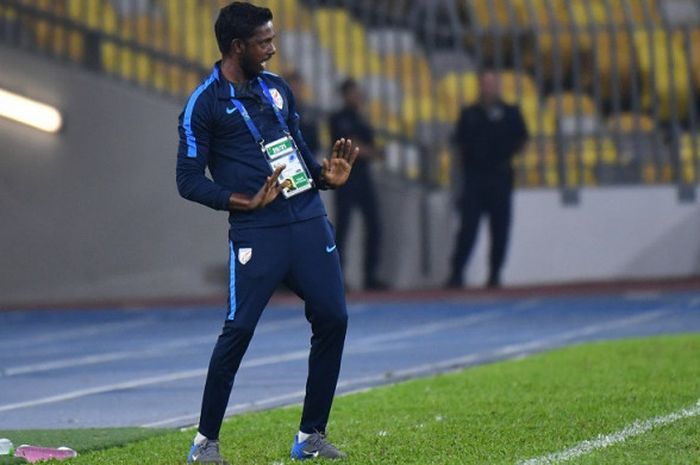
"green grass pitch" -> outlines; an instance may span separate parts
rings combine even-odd
[[[350,455],[345,464],[508,464],[564,450],[582,441],[613,433],[636,421],[661,416],[695,405],[700,398],[700,335],[682,335],[589,344],[565,348],[519,360],[507,361],[383,387],[341,397],[336,400],[329,429],[329,439]],[[69,445],[81,452],[81,456],[66,463],[73,465],[171,465],[184,463],[194,431],[116,429],[112,430],[28,431],[0,431],[0,437],[9,437],[17,444],[24,442],[41,442],[47,445]],[[221,435],[223,455],[233,464],[291,464],[288,455],[292,437],[297,430],[300,406],[234,416],[225,422]],[[693,416],[630,438],[621,443],[583,455],[567,462],[573,464],[700,464],[700,416]]]

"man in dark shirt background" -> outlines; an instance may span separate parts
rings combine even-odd
[[[339,86],[343,102],[342,108],[330,117],[330,131],[333,140],[339,133],[350,139],[360,148],[360,155],[353,166],[353,175],[344,186],[335,192],[336,221],[336,241],[342,259],[344,254],[350,218],[354,208],[359,208],[364,218],[366,229],[364,249],[364,289],[382,289],[387,286],[376,277],[381,241],[381,229],[379,221],[377,198],[371,176],[370,162],[380,156],[374,143],[374,131],[362,114],[362,107],[364,99],[363,93],[356,80],[348,79]]]
[[[488,215],[491,238],[487,287],[495,288],[501,286],[501,272],[505,259],[510,228],[512,195],[514,178],[511,160],[522,148],[529,137],[519,108],[502,102],[499,77],[493,70],[484,70],[479,75],[480,102],[462,109],[455,131],[455,140],[463,170],[463,189],[459,204],[461,227],[457,236],[452,262],[451,272],[447,286],[457,288],[463,285],[463,268],[468,261],[474,245],[482,215]]]

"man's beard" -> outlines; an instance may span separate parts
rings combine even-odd
[[[260,62],[255,60],[248,55],[244,55],[244,56],[240,63],[241,68],[244,73],[248,79],[252,79],[256,77],[261,74],[264,69]]]

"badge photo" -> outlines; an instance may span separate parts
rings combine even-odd
[[[275,88],[271,88],[273,89],[270,89],[270,94],[273,100],[276,107],[281,110],[284,106],[284,100],[282,96],[279,91]]]
[[[244,265],[249,262],[252,257],[252,248],[240,248],[238,252],[238,260],[240,264]]]

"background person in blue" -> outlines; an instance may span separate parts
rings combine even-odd
[[[332,229],[317,189],[335,188],[345,184],[359,151],[350,140],[340,139],[335,142],[331,156],[318,165],[300,135],[294,97],[287,84],[279,77],[265,71],[265,62],[276,53],[271,10],[236,1],[221,10],[215,25],[215,33],[222,56],[209,77],[193,92],[180,116],[177,185],[182,197],[218,210],[229,211],[229,240],[230,290],[227,317],[211,357],[203,398],[199,427],[188,458],[188,463],[226,464],[219,452],[219,433],[235,376],[261,314],[277,286],[283,282],[305,300],[305,314],[311,325],[312,333],[306,394],[299,432],[294,438],[291,455],[298,459],[317,457],[338,458],[344,455],[324,438],[338,377],[347,323],[343,279]],[[278,153],[286,153],[285,164],[299,168],[298,177],[285,178],[288,166],[271,167]],[[204,175],[208,166],[212,180]],[[298,150],[288,152],[295,144]]]

